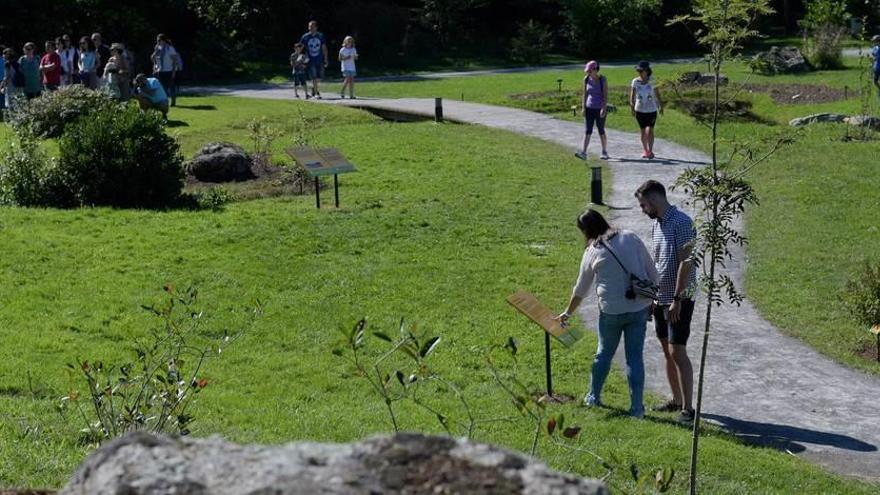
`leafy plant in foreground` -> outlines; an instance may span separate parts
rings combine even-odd
[[[342,345],[334,349],[332,353],[347,360],[353,367],[357,375],[367,381],[386,406],[394,431],[401,430],[395,407],[396,402],[409,401],[433,416],[448,434],[472,437],[477,427],[482,421],[477,419],[469,401],[459,388],[431,366],[429,359],[441,341],[439,336],[425,337],[406,325],[404,319],[400,321],[398,336],[394,338],[383,332],[375,331],[370,334],[376,340],[384,342],[389,346],[377,357],[371,360],[367,353],[367,319],[361,319],[352,329],[343,331]],[[457,419],[452,413],[437,404],[443,401],[435,398],[453,395],[466,419]],[[426,394],[435,400],[426,399]],[[402,358],[403,362],[394,358]]]
[[[655,493],[664,493],[670,489],[674,474],[672,468],[663,468],[650,472],[642,472],[635,463],[626,464],[612,452],[603,457],[593,451],[575,444],[583,428],[577,425],[567,425],[565,415],[561,413],[556,415],[550,413],[549,407],[552,400],[545,395],[538,396],[519,378],[517,362],[518,344],[511,336],[504,345],[493,346],[486,355],[487,367],[497,386],[507,395],[520,414],[534,422],[534,426],[530,455],[536,456],[539,440],[543,437],[555,445],[573,454],[580,454],[589,456],[605,469],[607,473],[600,479],[620,493],[629,494],[623,487],[615,485],[613,477],[616,473],[627,471],[635,484],[636,494]],[[500,366],[499,353],[501,358],[509,360],[510,364],[507,368]]]
[[[92,441],[100,442],[137,430],[161,433],[189,434],[194,417],[189,409],[195,397],[210,383],[203,373],[207,359],[219,356],[225,348],[242,336],[262,313],[263,304],[258,301],[246,310],[246,320],[238,331],[231,332],[225,329],[221,338],[206,338],[201,327],[206,315],[197,307],[198,292],[194,288],[178,291],[166,284],[164,304],[142,307],[162,321],[161,325],[151,331],[149,337],[135,341],[133,360],[118,366],[94,359],[88,360],[79,359],[67,366],[70,382],[68,394],[62,399],[58,410],[63,414],[74,413],[85,425],[84,431]]]

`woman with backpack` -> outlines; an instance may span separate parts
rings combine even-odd
[[[582,109],[585,121],[585,132],[581,150],[574,154],[579,158],[586,161],[587,152],[594,126],[598,128],[602,148],[600,159],[608,160],[607,147],[607,139],[605,131],[605,122],[607,114],[608,86],[606,78],[599,74],[599,63],[593,60],[587,63],[584,70],[585,71],[582,105]]]

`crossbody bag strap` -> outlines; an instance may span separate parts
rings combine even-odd
[[[600,239],[599,244],[602,246],[611,254],[623,270],[627,275],[631,275],[631,272],[628,271],[610,247],[602,241]]]

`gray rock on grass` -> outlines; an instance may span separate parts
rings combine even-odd
[[[601,482],[552,471],[540,462],[496,447],[448,438],[409,434],[378,438],[352,444],[327,444],[304,442],[278,446],[240,446],[215,437],[207,439],[173,439],[137,432],[107,443],[84,461],[60,495],[213,495],[430,494],[608,495],[608,490]]]
[[[841,123],[845,121],[846,116],[841,114],[825,113],[817,113],[819,114],[814,114],[803,117],[792,119],[789,123],[790,126],[795,127],[799,127],[817,123]]]
[[[753,66],[761,73],[769,75],[778,74],[784,74],[808,72],[811,68],[805,57],[797,47],[788,46],[784,47],[772,46],[769,51],[759,53],[754,56],[753,61]]]
[[[253,159],[241,146],[227,142],[216,142],[205,145],[186,165],[186,170],[188,174],[203,182],[227,182],[248,180],[256,178],[252,171]]]

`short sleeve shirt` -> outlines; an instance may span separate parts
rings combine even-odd
[[[325,39],[323,34],[319,32],[313,33],[307,33],[302,36],[300,41],[306,48],[310,60],[310,64],[315,65],[323,65],[324,61],[323,52],[322,48],[325,43]]]
[[[46,85],[60,85],[62,72],[61,58],[55,51],[44,54],[39,64],[46,65],[54,64],[54,68],[43,72],[43,80]]]
[[[675,295],[675,287],[679,264],[678,251],[696,238],[696,232],[691,218],[674,206],[670,206],[663,217],[655,219],[652,232],[653,256],[659,277],[659,289],[657,299],[660,305],[667,305],[671,304]],[[688,297],[692,295],[696,278],[696,272],[692,270],[690,276],[684,296]]]
[[[641,78],[636,77],[632,81],[631,86],[635,92],[635,112],[648,113],[656,112],[658,109],[656,101],[656,97],[653,78],[649,78],[648,82],[642,82]]]
[[[341,71],[356,71],[356,66],[354,58],[349,58],[341,61]],[[340,57],[353,57],[357,56],[357,51],[355,47],[347,48],[343,47],[339,53]]]

